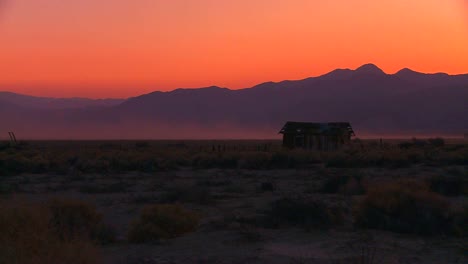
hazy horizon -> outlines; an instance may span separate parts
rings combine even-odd
[[[239,90],[252,88],[259,85],[267,83],[280,83],[286,81],[297,81],[304,80],[310,78],[314,78],[323,76],[336,70],[356,70],[352,69],[343,67],[339,67],[318,75],[312,76],[308,76],[301,79],[294,80],[292,79],[287,79],[276,81],[264,80],[263,82],[257,83],[250,87],[235,88],[229,87],[223,87],[215,84],[207,86],[199,87],[179,87],[169,90],[159,89],[149,90],[143,93],[130,95],[129,97],[113,97],[109,96],[99,97],[92,97],[78,96],[80,95],[65,97],[51,95],[49,96],[44,96],[40,94],[36,94],[32,93],[30,94],[18,92],[15,92],[15,90],[23,88],[33,88],[37,86],[33,85],[19,85],[21,86],[13,85],[4,85],[0,84],[0,92],[7,92],[16,93],[22,95],[40,97],[44,97],[58,99],[92,99],[96,100],[105,99],[127,99],[143,95],[154,92],[172,92],[181,89],[197,89],[204,88],[215,87],[232,90]],[[446,72],[424,72],[413,69],[407,67],[403,67],[395,72],[387,72],[379,67],[380,66],[370,62],[359,66],[355,69],[367,65],[373,65],[377,67],[382,70],[385,74],[390,75],[395,75],[402,70],[407,69],[414,71],[418,73],[427,74],[447,74],[451,76],[463,75],[467,75],[468,71],[465,73],[460,73],[454,74]],[[76,87],[74,86],[66,86],[56,85],[58,87],[67,88]],[[94,88],[104,88],[101,86],[97,86]],[[45,85],[39,87],[49,87]],[[76,88],[80,87],[78,85]]]

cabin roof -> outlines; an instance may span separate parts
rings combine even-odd
[[[354,136],[355,134],[349,122],[332,122],[324,123],[302,122],[294,122],[288,121],[279,132],[281,134],[326,134],[331,135],[342,134],[347,131],[350,135]]]

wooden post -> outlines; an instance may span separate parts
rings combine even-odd
[[[15,135],[14,132],[8,132],[10,139],[10,141],[11,143],[16,145],[17,144],[17,140]]]

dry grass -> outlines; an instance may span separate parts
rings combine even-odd
[[[344,223],[344,212],[341,207],[333,206],[327,204],[323,201],[300,196],[297,197],[287,197],[279,199],[273,202],[271,209],[267,211],[265,218],[265,226],[270,227],[277,228],[283,225],[288,225],[300,227],[307,229],[327,229]]]
[[[231,169],[278,169],[303,168],[318,164],[324,164],[329,167],[348,168],[382,167],[393,168],[403,168],[418,164],[441,165],[465,165],[468,158],[468,147],[464,145],[446,145],[439,139],[432,139],[422,144],[417,140],[405,147],[394,144],[386,144],[382,146],[371,143],[356,143],[340,151],[325,153],[297,150],[282,150],[279,141],[267,142],[246,141],[242,142],[232,141],[193,141],[178,144],[164,141],[146,142],[64,142],[46,142],[25,144],[12,148],[0,148],[0,175],[12,175],[24,173],[39,173],[52,172],[62,174],[66,174],[72,171],[78,171],[82,173],[115,173],[133,171],[137,171],[149,173],[160,171],[166,171],[188,166],[200,169],[214,168]]]
[[[462,173],[458,174],[448,175],[440,175],[429,178],[429,184],[432,191],[439,193],[446,196],[463,196],[461,195],[468,196],[468,174],[462,172]]]
[[[457,223],[454,220],[457,214],[453,212],[450,202],[444,197],[436,193],[429,191],[428,187],[423,183],[415,181],[401,181],[401,182],[382,184],[369,189],[367,196],[364,199],[356,208],[355,222],[357,226],[371,228],[387,230],[402,233],[412,233],[422,235],[453,234],[454,230],[459,228]]]
[[[209,188],[205,186],[194,185],[190,184],[175,184],[168,186],[165,192],[160,198],[160,202],[165,203],[183,202],[184,203],[207,204],[211,204],[215,202],[215,200]]]
[[[136,243],[141,243],[155,241],[162,239],[167,239],[174,238],[187,233],[195,231],[198,226],[199,220],[200,219],[199,215],[191,211],[185,209],[179,205],[149,205],[143,208],[138,219],[135,219],[131,225],[128,235],[128,241]]]
[[[382,145],[363,143],[363,147],[353,145],[336,152],[309,152],[300,150],[286,151],[278,147],[266,148],[254,148],[256,143],[248,142],[240,147],[212,148],[209,142],[189,142],[184,145],[153,141],[147,142],[123,142],[33,143],[15,148],[0,149],[0,196],[18,195],[38,200],[48,197],[53,192],[60,195],[70,189],[70,196],[94,199],[106,216],[120,231],[118,238],[127,236],[128,241],[121,241],[118,246],[121,252],[104,249],[107,259],[117,253],[124,263],[126,255],[135,254],[134,248],[142,249],[142,260],[148,256],[171,257],[185,247],[198,245],[202,241],[208,246],[218,245],[221,240],[219,259],[224,262],[223,252],[235,253],[239,248],[239,243],[277,242],[294,247],[292,239],[302,230],[319,230],[334,229],[326,239],[328,246],[359,230],[380,229],[417,235],[403,236],[389,232],[371,231],[404,242],[404,237],[420,241],[422,235],[456,235],[463,236],[467,235],[468,208],[466,204],[466,145],[440,144],[436,142],[401,148],[395,143]],[[39,206],[9,204],[9,210],[2,207],[0,229],[0,263],[99,263],[99,244],[114,240],[112,230],[102,224],[101,217],[94,207],[81,202],[60,200]],[[373,250],[363,246],[353,249],[365,253],[335,256],[341,263],[372,263]],[[424,255],[430,251],[446,252],[456,237],[447,237],[447,243],[428,245],[428,250],[414,253],[426,261],[431,257]],[[307,239],[322,239],[314,232],[303,237],[297,236],[299,247],[310,243],[314,247],[320,245]],[[181,207],[177,203],[202,211],[206,217],[203,227],[197,230],[200,218],[197,214]],[[131,243],[149,243],[164,239],[172,239],[162,245],[131,245]],[[139,216],[137,211],[143,204],[172,203],[172,205],[155,205],[146,207]],[[412,178],[418,181],[394,182],[400,178]],[[401,247],[397,255],[408,254]],[[352,230],[353,223],[364,229]],[[194,234],[171,240],[196,230]],[[354,205],[356,210],[354,215],[350,214]],[[265,251],[266,256],[275,252]],[[437,237],[428,240],[441,240]]]
[[[92,240],[83,236],[65,240],[57,232],[58,230],[50,223],[54,217],[50,210],[45,206],[20,203],[8,203],[2,202],[0,206],[0,263],[19,264],[46,264],[53,263],[88,264],[101,263],[99,250]]]
[[[326,178],[324,183],[320,190],[321,192],[326,193],[336,193],[350,195],[360,195],[366,193],[366,185],[365,180],[363,176],[359,174],[346,174],[344,175],[331,175]]]
[[[110,243],[115,241],[115,235],[113,229],[103,223],[101,214],[98,213],[93,205],[81,201],[60,199],[53,199],[48,204],[48,208],[51,213],[50,226],[59,237],[64,241],[71,241],[84,238],[87,239],[91,239],[96,242],[104,244]]]

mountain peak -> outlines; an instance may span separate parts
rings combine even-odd
[[[188,93],[197,92],[212,91],[223,90],[227,88],[223,88],[216,86],[207,86],[209,87],[191,88],[178,88],[171,91],[164,92],[166,93],[170,93],[174,94],[181,93]]]
[[[408,68],[404,68],[400,70],[396,73],[396,75],[407,74],[415,74],[419,73],[415,71]]]
[[[365,64],[355,70],[356,72],[370,74],[384,74],[384,73],[380,68],[373,64],[369,63],[370,64]]]
[[[402,80],[414,82],[421,82],[426,84],[430,84],[434,86],[437,85],[443,85],[450,81],[450,75],[446,73],[424,73],[415,71],[408,68],[404,68],[393,75],[396,76]],[[458,77],[454,75],[453,82],[459,85],[463,85],[467,83],[468,79]]]
[[[352,74],[353,76],[353,71],[349,69],[336,69],[326,74],[319,77],[320,79],[325,80],[342,80],[351,78]]]

